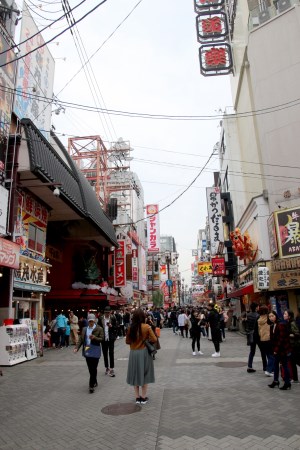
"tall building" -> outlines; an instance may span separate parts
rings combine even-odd
[[[298,152],[297,143],[300,137],[300,84],[300,49],[298,44],[300,36],[300,4],[298,0],[249,0],[235,3],[235,15],[232,28],[231,46],[233,51],[234,69],[231,79],[233,110],[227,110],[222,123],[223,128],[219,142],[220,175],[218,184],[222,192],[230,192],[235,225],[238,229],[231,237],[238,260],[235,283],[229,297],[240,299],[243,306],[254,299],[268,303],[279,311],[288,306],[295,310],[300,304],[300,273],[294,269],[299,269],[300,243],[300,202]]]

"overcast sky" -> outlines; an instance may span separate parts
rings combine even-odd
[[[200,73],[198,54],[199,45],[196,38],[195,17],[192,0],[108,0],[76,26],[80,40],[88,57],[94,54],[90,61],[89,73],[95,77],[94,84],[97,94],[92,95],[84,70],[74,77],[82,65],[75,44],[75,37],[68,31],[48,46],[54,57],[56,62],[54,92],[60,100],[85,105],[138,113],[191,116],[196,115],[214,116],[231,104],[229,76],[203,77]],[[71,108],[66,108],[65,114],[53,115],[53,123],[62,142],[67,145],[67,135],[90,135],[99,134],[104,141],[111,142],[121,137],[129,142],[134,149],[131,169],[136,172],[144,188],[145,204],[158,203],[162,209],[174,200],[198,175],[211,153],[220,133],[219,119],[209,120],[161,120],[126,117],[119,115],[101,115]],[[173,235],[177,246],[181,275],[190,283],[192,255],[192,249],[196,248],[197,230],[204,227],[207,214],[205,188],[213,184],[213,171],[218,169],[218,161],[214,158],[192,186],[177,200],[160,214],[161,234]],[[28,6],[39,14],[34,16],[38,25],[44,26],[62,15],[61,1],[30,0]],[[96,0],[88,0],[74,11],[73,15],[76,21],[101,2]],[[63,30],[68,23],[64,20],[55,25],[44,35],[45,39],[51,38]],[[72,9],[81,0],[68,0]]]

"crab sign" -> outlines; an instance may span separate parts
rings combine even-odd
[[[235,228],[235,230],[230,233],[230,238],[232,242],[232,247],[235,255],[241,259],[243,258],[245,265],[247,261],[254,261],[257,255],[258,247],[254,248],[253,242],[252,244],[248,231],[242,234],[240,228]]]

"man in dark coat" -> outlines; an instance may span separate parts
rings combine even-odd
[[[207,320],[210,326],[211,331],[212,339],[215,349],[215,353],[212,354],[212,357],[220,357],[220,350],[221,334],[220,327],[219,312],[216,308],[218,306],[214,303],[212,302],[208,304],[208,315]]]
[[[117,337],[117,321],[115,315],[111,311],[110,307],[106,306],[104,310],[104,315],[99,318],[98,323],[104,330],[104,340],[101,342],[104,361],[104,363],[106,370],[105,374],[111,377],[115,377],[114,364],[114,344]]]

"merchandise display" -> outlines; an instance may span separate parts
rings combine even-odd
[[[27,338],[29,330],[27,325],[8,325],[0,327],[0,365],[9,366],[17,364],[23,362],[27,360],[26,352],[28,344]]]

